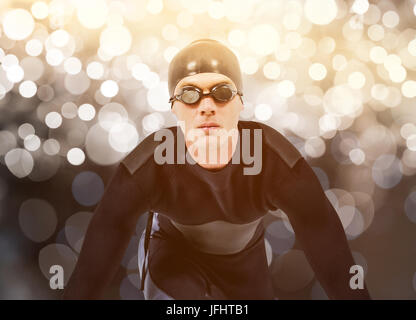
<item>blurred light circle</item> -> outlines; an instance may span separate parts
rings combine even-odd
[[[278,83],[278,93],[281,97],[288,98],[294,95],[295,91],[295,87],[292,81],[288,80],[284,80]]]
[[[288,292],[295,292],[304,288],[314,279],[314,273],[307,260],[303,252],[304,251],[292,249],[278,257],[275,261],[272,273],[274,285],[281,290]]]
[[[267,239],[271,246],[272,252],[279,255],[293,248],[295,242],[295,238],[294,233],[287,229],[283,219],[279,219],[279,220],[271,222],[266,228],[265,239]]]
[[[38,1],[34,3],[33,3],[31,7],[31,11],[33,15],[36,19],[40,20],[44,19],[48,17],[48,13],[49,9],[47,4],[44,2]]]
[[[409,53],[411,54],[409,55],[416,56],[416,39],[412,39],[414,40],[409,41],[407,48]]]
[[[275,51],[280,40],[279,35],[275,28],[271,25],[267,24],[262,24],[251,28],[248,34],[248,44],[251,50],[255,53],[262,56],[270,54]]]
[[[387,107],[393,108],[397,106],[401,103],[402,99],[402,96],[400,91],[398,88],[391,86],[387,88],[388,90],[388,94],[386,98],[382,101],[384,105],[389,106]]]
[[[64,82],[65,87],[68,91],[70,93],[74,95],[79,95],[87,91],[90,86],[90,81],[85,72],[83,71],[82,71],[75,75],[66,74]]]
[[[264,241],[265,243],[265,247],[267,262],[268,266],[270,267],[273,257],[273,252],[270,244],[268,240],[265,237]]]
[[[391,154],[383,154],[377,158],[373,165],[372,170],[372,177],[375,183],[381,188],[386,189],[390,189],[394,187],[401,181],[402,177],[399,166],[399,161],[395,155]]]
[[[404,82],[401,87],[401,91],[404,97],[411,98],[412,98],[416,97],[416,81],[412,80],[408,80]]]
[[[99,0],[90,0],[86,1],[79,1],[77,4],[77,16],[80,22],[85,28],[90,29],[97,29],[103,26],[106,21],[109,10],[107,5],[105,1]]]
[[[350,209],[354,211],[354,213],[353,218],[351,222],[345,230],[346,235],[348,240],[352,240],[356,238],[362,234],[365,231],[364,220],[363,216],[357,207],[353,207]]]
[[[41,242],[47,240],[55,232],[57,225],[57,218],[56,213],[54,209],[47,201],[40,199],[33,198],[27,200],[22,203],[19,209],[19,224],[22,231],[26,237],[35,242]]]
[[[101,127],[107,131],[110,131],[113,126],[119,124],[123,123],[128,121],[128,114],[125,108],[120,103],[112,102],[105,105],[99,110],[98,117],[99,123]]]
[[[416,134],[416,125],[412,123],[406,123],[401,126],[400,133],[403,138],[406,139],[411,136],[411,135]]]
[[[263,72],[266,78],[271,80],[275,80],[279,78],[281,71],[280,65],[276,62],[275,61],[271,61],[267,63],[266,63],[263,68]]]
[[[406,146],[407,146],[409,150],[414,151],[416,151],[416,134],[411,134],[411,135],[407,137],[406,142]]]
[[[157,72],[149,72],[144,79],[143,82],[144,87],[148,88],[146,89],[151,89],[157,87],[161,84],[160,82],[160,78]]]
[[[365,153],[359,148],[353,148],[349,153],[350,160],[356,165],[361,165],[365,160]]]
[[[148,12],[155,15],[160,13],[163,9],[163,1],[161,0],[149,0],[147,3],[146,10],[147,8]]]
[[[336,44],[335,40],[331,37],[325,37],[321,39],[318,44],[318,50],[325,54],[330,54],[335,50]]]
[[[88,76],[92,79],[100,79],[103,77],[104,73],[104,69],[103,65],[100,62],[94,61],[90,63],[89,63],[86,70]]]
[[[25,48],[26,53],[30,56],[38,56],[42,53],[43,47],[43,46],[42,42],[37,39],[31,39],[26,43]]]
[[[133,125],[127,122],[123,123],[117,124],[111,127],[109,134],[109,143],[113,149],[119,152],[128,152],[134,149],[137,145],[139,141],[139,136],[136,127]]]
[[[345,57],[345,56],[338,54],[339,55],[335,55],[332,60],[332,65],[334,69],[334,70],[338,71],[342,71],[347,65],[347,61]]]
[[[387,56],[387,52],[384,48],[379,46],[374,46],[370,51],[370,58],[374,63],[379,64],[383,64]]]
[[[285,37],[285,41],[288,45],[290,49],[296,49],[300,46],[302,42],[302,38],[300,34],[297,32],[289,32]]]
[[[58,141],[54,139],[47,139],[43,144],[43,151],[48,155],[52,156],[58,154],[60,150],[60,145]]]
[[[238,47],[242,46],[245,42],[246,41],[246,37],[245,32],[239,29],[232,29],[228,34],[228,39],[229,43],[233,46]]]
[[[28,134],[24,139],[24,147],[29,151],[35,151],[38,149],[39,149],[41,142],[38,136],[34,134]]]
[[[62,116],[68,119],[72,119],[76,117],[78,113],[78,109],[75,103],[71,102],[67,102],[62,105],[61,110]]]
[[[338,11],[336,2],[332,0],[323,1],[317,0],[306,0],[304,7],[305,16],[308,20],[314,24],[321,25],[327,25],[336,18]]]
[[[93,216],[93,212],[79,212],[74,214],[67,219],[65,223],[65,235],[68,242],[73,249],[78,253],[80,253],[88,226]]]
[[[33,18],[31,14],[27,10],[18,8],[20,9],[14,9],[9,11],[4,15],[3,22],[3,30],[6,35],[9,39],[16,40],[22,40],[28,37],[33,31],[35,26]]]
[[[401,66],[397,66],[399,67],[395,67],[389,70],[389,75],[392,81],[396,83],[400,83],[404,81],[406,77],[407,73],[405,68]]]
[[[0,100],[4,98],[5,97],[7,93],[5,88],[0,84]]]
[[[100,36],[100,45],[103,49],[105,53],[109,54],[111,56],[117,56],[121,55],[125,53],[130,49],[132,42],[132,38],[130,32],[126,27],[122,26],[111,26],[103,30]]]
[[[398,25],[400,20],[399,15],[394,11],[390,10],[386,12],[385,12],[382,17],[382,21],[385,26],[389,28],[393,28],[397,26]]]
[[[374,24],[369,27],[367,31],[369,38],[374,41],[379,41],[383,39],[384,37],[384,29],[381,25],[377,24]]]
[[[317,106],[321,104],[322,102],[323,95],[323,91],[320,87],[316,86],[308,86],[304,91],[304,96],[303,96],[306,103],[312,106]]]
[[[13,65],[8,68],[6,74],[7,72],[7,79],[11,82],[15,83],[19,82],[23,79],[24,75],[24,71],[22,67],[18,65]]]
[[[74,179],[72,183],[72,193],[74,197],[78,203],[84,206],[93,206],[99,202],[104,192],[104,184],[100,176],[94,172],[90,171],[85,171],[78,174]]]
[[[181,11],[177,16],[176,23],[182,28],[187,28],[191,26],[194,22],[194,20],[193,16],[190,12],[186,11]]]
[[[3,69],[6,71],[11,67],[19,64],[19,60],[18,59],[15,55],[11,54],[7,54],[3,59],[2,64]]]
[[[256,118],[261,121],[266,121],[270,119],[273,113],[271,108],[270,105],[266,104],[260,104],[255,107],[255,111],[254,113]]]
[[[67,246],[62,244],[57,243],[53,243],[46,246],[39,251],[39,265],[43,275],[49,280],[53,276],[50,272],[50,268],[54,265],[58,265],[62,267],[64,271],[64,285],[66,285],[69,280],[76,265],[77,260],[77,256],[73,250]]]
[[[41,100],[46,102],[51,101],[54,97],[55,94],[53,89],[51,86],[47,85],[43,85],[39,87],[37,91],[37,97]]]
[[[318,158],[322,156],[325,152],[326,148],[324,141],[319,137],[311,137],[313,138],[308,138],[305,143],[305,151],[307,155],[314,158]]]
[[[283,23],[284,27],[288,30],[294,30],[298,29],[299,26],[301,21],[301,17],[296,13],[292,12],[294,13],[288,13],[284,15],[283,19]]]
[[[248,57],[244,58],[241,64],[242,72],[246,74],[251,75],[257,72],[259,65],[258,67],[258,63],[256,59],[252,57]]]
[[[46,60],[49,65],[53,66],[57,66],[61,64],[64,59],[64,56],[61,50],[55,48],[51,48],[53,49],[48,50],[46,54]]]
[[[113,80],[106,80],[101,84],[100,89],[101,92],[104,97],[108,97],[111,98],[117,95],[119,90],[118,83]]]
[[[30,98],[36,95],[37,90],[37,86],[36,85],[33,81],[27,80],[25,81],[23,81],[19,86],[19,92],[23,98]]]
[[[93,106],[90,104],[82,104],[78,109],[78,115],[81,120],[88,121],[92,120],[95,116],[96,112],[94,106]]]
[[[154,87],[149,89],[147,93],[147,101],[152,108],[154,110],[163,112],[164,111],[169,111],[171,107],[170,108],[169,99],[169,93],[168,89],[167,82],[163,81],[158,84],[158,85]]]
[[[407,216],[411,222],[416,223],[416,192],[414,191],[407,196],[404,206],[405,208],[405,212]]]
[[[52,129],[58,128],[62,123],[62,118],[60,114],[54,111],[48,113],[45,118],[45,122],[48,127]]]
[[[275,52],[275,56],[278,61],[282,61],[281,62],[290,60],[292,54],[291,51],[290,47],[286,44],[281,44],[279,45],[278,45],[276,50]]]
[[[33,126],[29,123],[25,123],[21,125],[20,125],[18,129],[18,134],[21,139],[25,139],[27,136],[35,133],[35,130]]]
[[[7,152],[16,147],[17,143],[16,137],[9,131],[4,130],[0,130],[0,156],[4,156]],[[27,135],[28,134],[32,133],[28,130],[27,131]]]
[[[164,39],[170,41],[174,41],[177,39],[178,35],[178,29],[175,25],[171,24],[168,24],[164,26],[162,30],[162,35]]]
[[[368,0],[355,0],[351,8],[352,11],[360,15],[362,15],[368,11],[369,7],[369,5]]]
[[[170,46],[166,48],[164,52],[164,56],[165,60],[169,63],[179,51],[178,47]]]
[[[327,72],[326,68],[323,64],[319,63],[313,63],[309,68],[309,76],[310,76],[312,80],[318,81],[323,80],[326,76]]]
[[[98,124],[94,124],[89,130],[86,137],[85,144],[86,151],[89,158],[91,160],[97,164],[102,165],[112,165],[118,163],[126,154],[115,151],[109,143],[109,133]]]
[[[164,124],[164,118],[160,113],[156,112],[154,112],[143,117],[142,121],[143,129],[147,131],[148,132],[153,132],[158,130],[162,128]]]
[[[85,155],[83,151],[79,148],[72,148],[68,151],[67,155],[67,159],[70,164],[77,166],[82,164],[85,160]]]
[[[77,74],[81,71],[82,67],[82,63],[81,62],[78,58],[74,57],[69,57],[71,58],[66,59],[64,63],[64,68],[67,73],[73,75]]]
[[[24,76],[25,80],[37,81],[38,80],[43,76],[45,70],[44,65],[41,59],[40,58],[32,57],[25,57],[20,63],[24,71]]]
[[[388,54],[384,59],[383,63],[385,68],[389,71],[394,68],[401,66],[402,61],[401,60],[400,56],[399,56],[395,54]]]
[[[388,87],[383,84],[374,84],[371,89],[371,95],[374,99],[382,101],[382,100],[386,99],[389,93]]]
[[[359,89],[363,88],[366,82],[366,78],[365,78],[364,74],[358,71],[354,71],[356,72],[352,72],[348,77],[348,85],[353,89]]]
[[[146,78],[150,71],[149,67],[145,64],[141,63],[138,63],[134,65],[132,69],[132,76],[137,80],[143,81]]]
[[[209,4],[208,13],[210,17],[217,20],[223,18],[225,14],[225,8],[223,3],[218,1],[214,1],[216,2],[210,2]]]
[[[7,152],[4,159],[7,167],[12,174],[19,178],[23,178],[30,174],[33,169],[34,163],[33,157],[27,150],[20,148],[16,148]]]
[[[314,40],[309,38],[303,38],[301,44],[297,50],[298,55],[299,55],[304,58],[310,58],[314,56],[316,52],[317,48],[316,44]],[[290,54],[289,57],[288,56],[287,61],[290,57]]]
[[[341,85],[332,87],[325,93],[323,101],[324,109],[328,112],[334,114],[338,116],[354,116],[362,107],[362,99],[361,94],[358,90],[354,90],[347,85]]]
[[[51,33],[50,37],[53,44],[55,46],[60,48],[66,46],[70,39],[70,35],[69,34],[66,30],[62,29],[58,29]]]

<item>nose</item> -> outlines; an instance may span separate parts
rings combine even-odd
[[[215,115],[217,106],[216,105],[212,97],[208,96],[204,97],[202,97],[199,103],[198,110],[198,112],[202,115],[208,115],[210,114]]]

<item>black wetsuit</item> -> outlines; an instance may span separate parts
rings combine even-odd
[[[349,266],[354,264],[340,220],[324,193],[318,179],[309,165],[293,145],[280,133],[267,125],[251,121],[239,121],[238,126],[240,133],[243,128],[262,130],[262,169],[258,175],[245,175],[242,168],[254,165],[230,162],[222,170],[212,171],[203,168],[197,164],[156,164],[153,155],[154,149],[162,142],[154,140],[154,133],[145,138],[120,164],[109,185],[97,211],[101,217],[96,218],[100,225],[117,224],[117,228],[131,232],[131,227],[140,215],[148,211],[157,212],[160,220],[160,231],[150,239],[148,271],[158,287],[175,299],[204,299],[213,287],[217,290],[212,298],[241,299],[274,299],[271,277],[267,263],[264,242],[264,225],[260,223],[252,239],[241,252],[229,255],[214,255],[201,252],[190,246],[182,234],[170,223],[170,219],[185,225],[198,225],[217,220],[238,224],[245,224],[265,216],[269,210],[282,209],[288,216],[297,237],[318,278],[331,298],[353,297],[355,293],[348,288]],[[85,262],[93,253],[92,242],[84,252]],[[178,133],[183,139],[183,134],[179,127],[169,127],[176,139]],[[116,248],[110,247],[111,252],[116,252]],[[236,152],[241,152],[241,148],[237,147]]]

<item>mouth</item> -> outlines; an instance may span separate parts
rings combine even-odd
[[[197,127],[201,129],[206,133],[208,133],[219,129],[220,127],[217,123],[211,122],[209,123],[205,123]]]

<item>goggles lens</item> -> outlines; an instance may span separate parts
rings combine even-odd
[[[239,93],[228,84],[220,84],[212,89],[209,93],[205,94],[199,88],[192,86],[187,86],[183,88],[181,93],[171,98],[170,101],[171,102],[175,100],[179,100],[187,104],[195,104],[204,96],[212,96],[216,101],[221,102],[226,102],[232,100],[237,93],[243,95]]]

